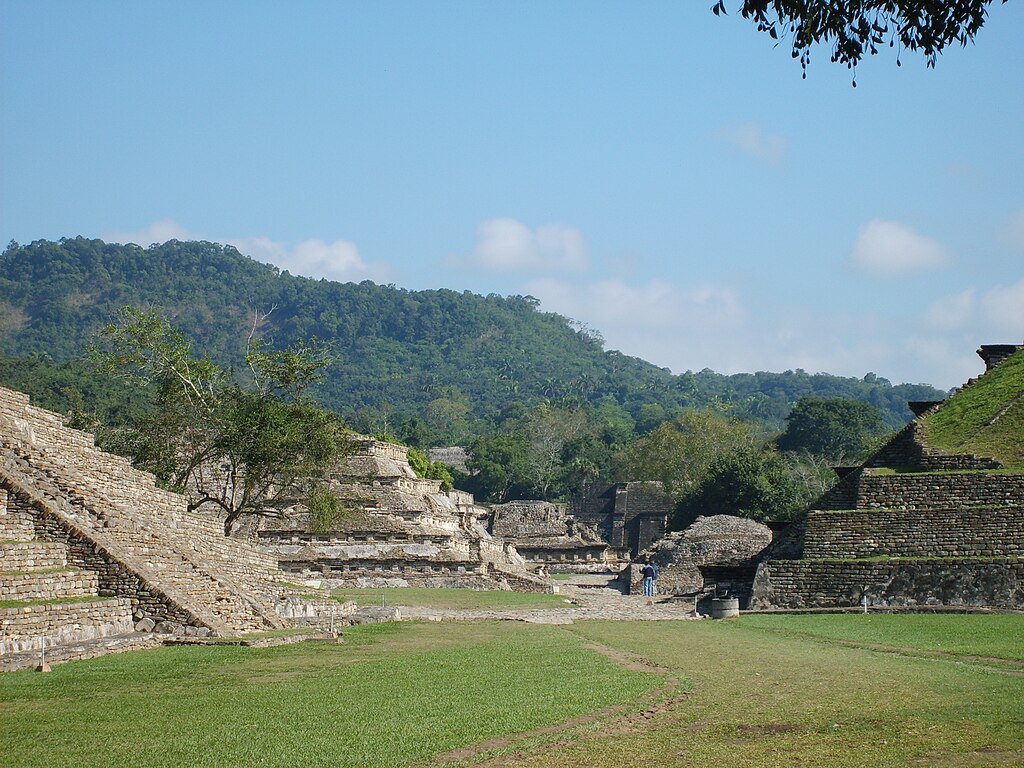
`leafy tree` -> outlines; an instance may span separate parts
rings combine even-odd
[[[921,53],[929,67],[934,67],[938,56],[946,47],[955,43],[965,46],[972,41],[985,22],[992,0],[844,0],[837,2],[818,0],[743,0],[739,14],[756,22],[758,30],[766,33],[773,39],[792,39],[792,58],[799,58],[805,76],[812,46],[819,44],[831,45],[831,60],[855,68],[865,55],[876,55],[881,47],[895,47]],[[726,13],[726,0],[718,0],[711,10],[717,15]]]
[[[467,464],[471,474],[467,480],[467,489],[478,498],[500,503],[512,498],[529,498],[529,490],[525,480],[527,475],[526,464],[526,447],[520,436],[503,434],[492,438],[479,438],[472,444]]]
[[[689,409],[672,421],[664,422],[647,435],[639,439],[624,452],[626,472],[631,480],[660,480],[668,493],[678,500],[695,489],[702,481],[713,461],[719,456],[740,447],[752,445],[756,439],[750,427],[742,422],[713,409],[701,410]]]
[[[452,474],[442,462],[432,462],[426,452],[410,446],[408,452],[408,459],[411,467],[419,478],[439,480],[441,484],[441,490],[446,492],[451,490],[454,486],[454,479]]]
[[[762,521],[792,520],[806,503],[806,492],[793,477],[783,457],[773,450],[745,447],[720,455],[713,460],[702,482],[694,492],[685,496],[678,506],[673,521],[673,528],[684,529],[700,515],[730,514]]]
[[[769,431],[781,432],[791,405],[803,396],[842,397],[867,401],[880,408],[890,429],[898,428],[911,418],[906,401],[942,399],[943,393],[925,385],[893,385],[881,378],[858,379],[794,371],[723,375],[707,369],[678,375],[612,350],[603,350],[597,336],[584,334],[566,317],[539,311],[536,299],[439,290],[410,291],[365,281],[358,284],[301,278],[248,258],[231,247],[214,243],[173,241],[144,248],[78,237],[11,245],[0,255],[0,347],[22,360],[35,353],[48,355],[58,363],[80,357],[86,344],[121,306],[164,305],[181,331],[221,369],[246,370],[244,345],[238,343],[252,328],[247,306],[276,306],[260,331],[286,347],[311,336],[330,341],[336,357],[330,375],[310,386],[306,393],[365,434],[405,435],[405,422],[416,417],[426,426],[409,425],[408,441],[426,448],[436,440],[468,446],[475,439],[505,428],[509,400],[517,400],[525,413],[545,400],[565,406],[572,397],[579,407],[618,411],[617,428],[629,424],[630,435],[612,440],[619,448],[688,408],[705,408],[715,403]],[[29,377],[18,386],[34,395],[45,385]],[[588,415],[589,426],[600,429],[605,417]],[[91,390],[80,405],[90,409]]]
[[[303,396],[306,389],[318,380],[330,360],[317,344],[300,343],[288,349],[271,351],[251,335],[245,356],[250,382],[244,387],[207,357],[194,357],[190,342],[158,312],[124,307],[103,331],[92,355],[105,371],[154,387],[156,395],[152,413],[138,421],[132,434],[131,453],[138,465],[154,473],[164,486],[190,495],[189,509],[213,505],[224,517],[225,534],[244,516],[282,516],[288,508],[304,501],[316,520],[336,517],[341,504],[333,494],[324,492],[326,474],[350,447],[346,432],[336,417]]]
[[[868,403],[841,398],[827,398],[806,397],[799,399],[786,419],[786,429],[777,440],[780,451],[806,452],[837,462],[861,460],[888,430],[878,409]]]
[[[528,483],[538,498],[549,499],[549,493],[561,473],[564,448],[567,444],[583,432],[586,426],[586,417],[582,409],[555,407],[543,402],[530,413],[521,427],[525,449],[524,466]]]

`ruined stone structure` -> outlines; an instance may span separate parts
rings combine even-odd
[[[135,470],[127,459],[98,451],[90,434],[65,427],[60,415],[32,406],[27,396],[0,387],[0,599],[23,603],[0,611],[0,655],[21,652],[157,626],[195,634],[247,632],[286,626],[280,612],[285,590],[279,582],[275,561],[244,542],[226,538],[217,519],[187,510],[184,497],[156,488],[153,475]]]
[[[581,523],[566,513],[566,505],[530,500],[491,505],[488,530],[494,535],[513,543],[530,568],[555,573],[576,573],[618,571],[628,563],[629,551],[610,547],[592,526]]]
[[[629,550],[631,556],[635,557],[665,534],[669,515],[673,507],[672,501],[660,481],[636,481],[616,484],[609,487],[588,487],[582,496],[570,504],[569,511],[576,520],[594,527],[613,548]]]
[[[921,421],[958,398],[958,394],[943,404],[920,404],[918,417],[859,467],[844,472],[839,482],[798,522],[781,535],[759,567],[753,589],[752,608],[793,608],[859,605],[863,599],[872,605],[944,605],[1024,608],[1024,474],[1006,469],[995,459],[966,454],[945,454],[927,445]],[[967,384],[972,387],[986,387],[986,374],[1012,354],[1024,354],[1020,347],[1000,345],[979,350],[988,367],[985,375]],[[987,426],[1019,407],[1024,387],[1004,394],[1005,404]]]
[[[670,533],[646,551],[637,563],[630,568],[630,594],[641,594],[640,566],[651,556],[659,570],[657,585],[659,594],[688,595],[700,598],[726,594],[740,599],[742,605],[746,606],[759,558],[772,541],[772,532],[767,526],[749,519],[726,515],[716,515],[708,517],[700,517],[684,531]]]
[[[311,519],[309,513],[299,507],[284,520],[264,520],[256,532],[260,549],[276,557],[281,569],[297,578],[338,586],[403,586],[508,588],[531,591],[549,591],[549,583],[529,573],[521,556],[511,544],[491,535],[482,524],[488,512],[475,504],[471,494],[455,490],[443,492],[439,481],[418,478],[408,463],[406,447],[364,438],[353,456],[349,457],[332,477],[332,488],[351,511],[342,519],[324,524]]]
[[[438,447],[430,448],[428,452],[429,459],[433,462],[439,462],[457,471],[468,475],[470,472],[468,465],[469,455],[465,448],[457,446],[452,447]]]

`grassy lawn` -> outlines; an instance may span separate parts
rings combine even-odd
[[[332,591],[332,597],[342,602],[351,600],[362,606],[380,606],[383,600],[385,605],[428,607],[445,609],[482,610],[557,608],[566,606],[565,597],[557,594],[515,592],[500,590],[442,589],[409,587],[373,589],[341,588]]]
[[[16,766],[550,766],[736,766],[766,768],[789,766],[1024,766],[1024,616],[818,616],[746,616],[722,622],[583,622],[561,628],[504,622],[383,624],[350,629],[343,644],[309,642],[270,649],[173,647],[57,666],[48,676],[29,672],[0,675],[0,764]]]
[[[698,766],[769,768],[796,766],[858,767],[1024,765],[1024,679],[1021,668],[994,670],[980,662],[917,657],[835,643],[836,639],[900,645],[908,655],[954,638],[972,656],[1005,649],[1010,656],[1019,655],[1024,616],[959,616],[929,617],[864,617],[848,616],[748,617],[722,622],[651,623],[642,626],[610,622],[578,623],[569,630],[588,640],[641,654],[692,681],[692,687],[682,695],[610,732],[593,729],[506,764],[549,767]],[[1005,631],[1017,636],[1004,644],[998,636]],[[971,649],[968,638],[977,633],[980,647]]]
[[[804,621],[807,617],[798,615],[760,616],[744,616],[744,625],[784,634],[832,639],[873,647],[896,648],[907,654],[944,654],[953,656],[987,658],[1024,663],[1024,617],[1016,615],[954,616],[915,614],[896,615],[869,614],[861,616],[837,615],[819,615],[811,622]]]
[[[582,640],[550,627],[492,622],[452,624],[383,624],[349,629],[342,644],[310,642],[268,649],[225,647],[170,647],[60,665],[47,675],[24,671],[0,676],[0,764],[20,767],[49,766],[397,766],[503,734],[551,724],[637,696],[662,684],[658,675],[625,670],[602,655],[586,649]]]

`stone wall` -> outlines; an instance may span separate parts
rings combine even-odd
[[[128,600],[124,598],[111,598],[68,603],[34,605],[20,608],[0,609],[0,656],[25,651],[40,649],[61,643],[68,643],[133,632],[133,624]]]
[[[1021,609],[1024,605],[1024,473],[1005,471],[991,458],[959,454],[944,455],[926,445],[919,420],[913,421],[857,469],[839,472],[841,480],[798,522],[779,535],[758,568],[753,589],[752,608],[807,608],[857,605],[865,595],[870,605],[897,606],[934,605],[986,606]],[[1017,345],[995,345],[980,349],[989,369],[1022,348]],[[1024,382],[1016,382],[1017,392],[1006,389],[1005,380],[992,395],[1005,403],[1024,395]],[[914,412],[923,418],[945,407],[945,403],[917,403]],[[992,380],[983,375],[961,388],[976,392]]]
[[[849,475],[815,504],[815,509],[832,510],[847,510],[859,508],[950,509],[973,507],[1024,507],[1024,474],[1002,474],[986,472],[936,474],[928,473],[917,474],[911,473],[872,475],[861,470]]]
[[[926,446],[922,436],[919,422],[915,420],[898,432],[878,451],[869,458],[864,466],[869,467],[883,467],[912,468],[919,471],[961,471],[983,469],[999,469],[1002,465],[996,460],[971,454],[943,454]]]
[[[870,606],[896,606],[905,607],[942,605],[1017,608],[1024,604],[1024,561],[1020,558],[984,560],[980,559],[935,559],[866,561],[862,560],[830,561],[826,560],[768,561],[759,565],[751,601],[751,609],[783,608],[788,609],[857,606],[866,594]]]
[[[627,549],[633,558],[664,535],[673,504],[661,483],[656,481],[638,481],[606,486],[588,486],[580,496],[571,502],[568,510],[574,518],[595,528],[604,539],[614,548]]]
[[[494,535],[512,539],[542,536],[566,536],[566,522],[567,514],[565,506],[544,501],[526,500],[492,505],[489,528],[490,532]]]
[[[888,556],[913,557],[999,557],[1024,556],[1024,507],[992,508],[967,508],[957,510],[862,510],[831,512],[811,511],[807,516],[803,556],[810,559]]]

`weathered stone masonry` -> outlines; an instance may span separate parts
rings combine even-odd
[[[860,510],[839,512],[815,511],[808,513],[803,556],[809,559],[879,557],[1003,557],[1024,556],[1024,538],[1019,535],[1024,529],[1024,507],[988,509],[982,508],[952,510]]]
[[[870,470],[851,473],[818,501],[814,508],[828,510],[847,510],[857,508],[952,509],[978,507],[1021,507],[1024,503],[1024,474],[1003,474],[987,472],[937,474],[939,473],[871,475]]]
[[[2,610],[3,630],[0,653],[48,646],[70,639],[81,640],[131,628],[141,618],[227,633],[285,625],[277,613],[282,592],[275,561],[244,542],[226,538],[217,519],[187,511],[185,498],[156,488],[152,476],[134,469],[127,460],[97,450],[89,434],[65,427],[60,416],[32,406],[25,395],[0,388],[0,536],[9,541],[0,548],[0,588],[10,599],[22,601],[67,600],[53,606],[34,605]],[[59,605],[68,607],[63,624]],[[96,594],[96,601],[83,601],[88,594]]]
[[[758,566],[751,598],[752,608],[807,608],[867,604],[893,606],[935,605],[1024,608],[1024,473],[1003,471],[994,459],[965,454],[944,455],[925,444],[920,423],[916,419],[858,468],[844,471],[840,481],[798,522],[776,539],[766,560]],[[1016,345],[985,346],[979,351],[989,368],[1013,354],[1024,354]],[[922,403],[915,410],[922,419],[943,405]],[[986,386],[985,375],[968,383],[972,387]],[[878,471],[890,467],[897,472]]]
[[[896,606],[933,605],[1010,607],[1024,605],[1024,560],[1017,558],[999,562],[988,560],[935,558],[909,561],[882,561],[774,560],[763,563],[759,568],[752,599],[755,606],[795,609],[828,606],[858,606],[865,595],[870,606]]]

